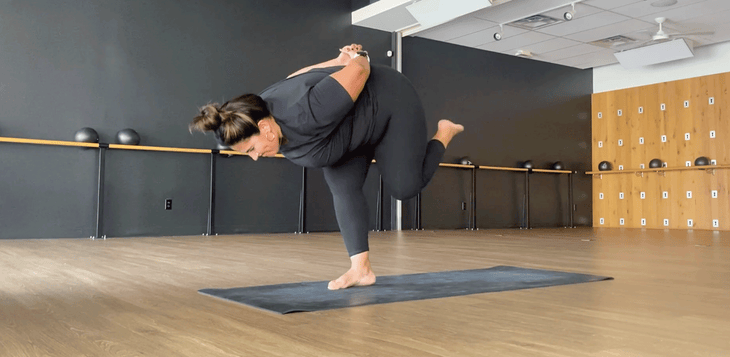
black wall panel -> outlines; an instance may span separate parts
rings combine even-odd
[[[471,201],[470,197],[471,185],[471,170],[467,170],[454,168],[440,168],[436,173],[428,186],[422,191],[421,202],[421,206],[422,212],[421,217],[423,229],[464,229],[469,227],[469,216]],[[461,209],[463,204],[466,209]]]
[[[412,81],[423,101],[430,133],[435,132],[438,119],[448,118],[465,125],[466,131],[455,139],[447,149],[444,161],[454,163],[466,155],[477,165],[516,167],[525,160],[532,160],[537,168],[549,168],[554,161],[562,161],[567,169],[582,172],[590,169],[591,154],[590,150],[591,130],[590,117],[592,86],[592,70],[583,70],[464,47],[417,37],[403,38],[403,72]],[[504,180],[482,182],[478,179],[479,190],[478,207],[482,207],[482,194],[500,200],[488,202],[492,209],[486,214],[495,218],[477,219],[478,225],[483,228],[516,226],[515,214],[522,209],[522,198],[514,181]],[[532,194],[531,217],[535,226],[563,226],[563,219],[556,210],[563,206],[552,192],[556,189],[555,178],[534,174],[531,188]],[[587,193],[590,189],[590,178],[585,175],[575,175],[576,203],[576,224],[590,225],[591,208]],[[485,185],[498,192],[489,193],[480,188]],[[424,228],[430,224],[424,219]]]
[[[108,150],[106,158],[103,233],[108,237],[186,235],[199,235],[206,232],[209,195],[210,155],[157,152],[140,152],[124,150]],[[165,210],[165,199],[172,199],[172,210]]]
[[[218,157],[216,164],[216,178],[214,232],[220,234],[245,233],[292,233],[297,231],[299,219],[299,197],[301,189],[301,168],[283,159],[271,158],[263,158],[255,162],[247,157],[234,156],[230,158]]]
[[[0,144],[0,238],[58,238],[89,237],[95,234],[96,186],[98,151],[72,147],[35,146],[16,144]]]

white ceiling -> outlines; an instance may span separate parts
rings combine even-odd
[[[680,36],[692,41],[695,48],[721,42],[730,41],[730,0],[677,0],[675,5],[657,7],[660,3],[675,2],[666,0],[513,0],[497,4],[452,20],[444,24],[419,31],[418,27],[403,30],[404,36],[415,36],[514,56],[519,50],[532,52],[532,59],[585,69],[619,62],[612,53],[622,50],[645,45],[659,28],[654,18],[667,17],[663,31],[673,34],[702,32],[704,34]],[[575,2],[576,15],[572,21],[564,21],[534,30],[527,30],[509,25],[509,23],[534,15],[540,14],[563,20],[563,14],[572,9],[571,2]],[[589,43],[617,35],[622,35],[638,41],[613,48],[603,47]],[[500,24],[504,24],[502,41],[496,41],[493,36],[500,30]]]

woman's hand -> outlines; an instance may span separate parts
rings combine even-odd
[[[342,65],[346,65],[356,56],[357,52],[362,50],[362,46],[358,44],[351,44],[340,49],[340,53],[337,59]]]

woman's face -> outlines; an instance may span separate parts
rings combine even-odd
[[[260,157],[274,157],[279,151],[279,135],[273,130],[271,124],[262,120],[259,125],[260,134],[254,135],[232,146],[231,148],[236,151],[247,154],[255,161]]]

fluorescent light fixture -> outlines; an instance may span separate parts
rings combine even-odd
[[[615,56],[624,68],[630,69],[688,58],[694,57],[692,45],[686,39],[682,38],[668,41],[614,53]]]

